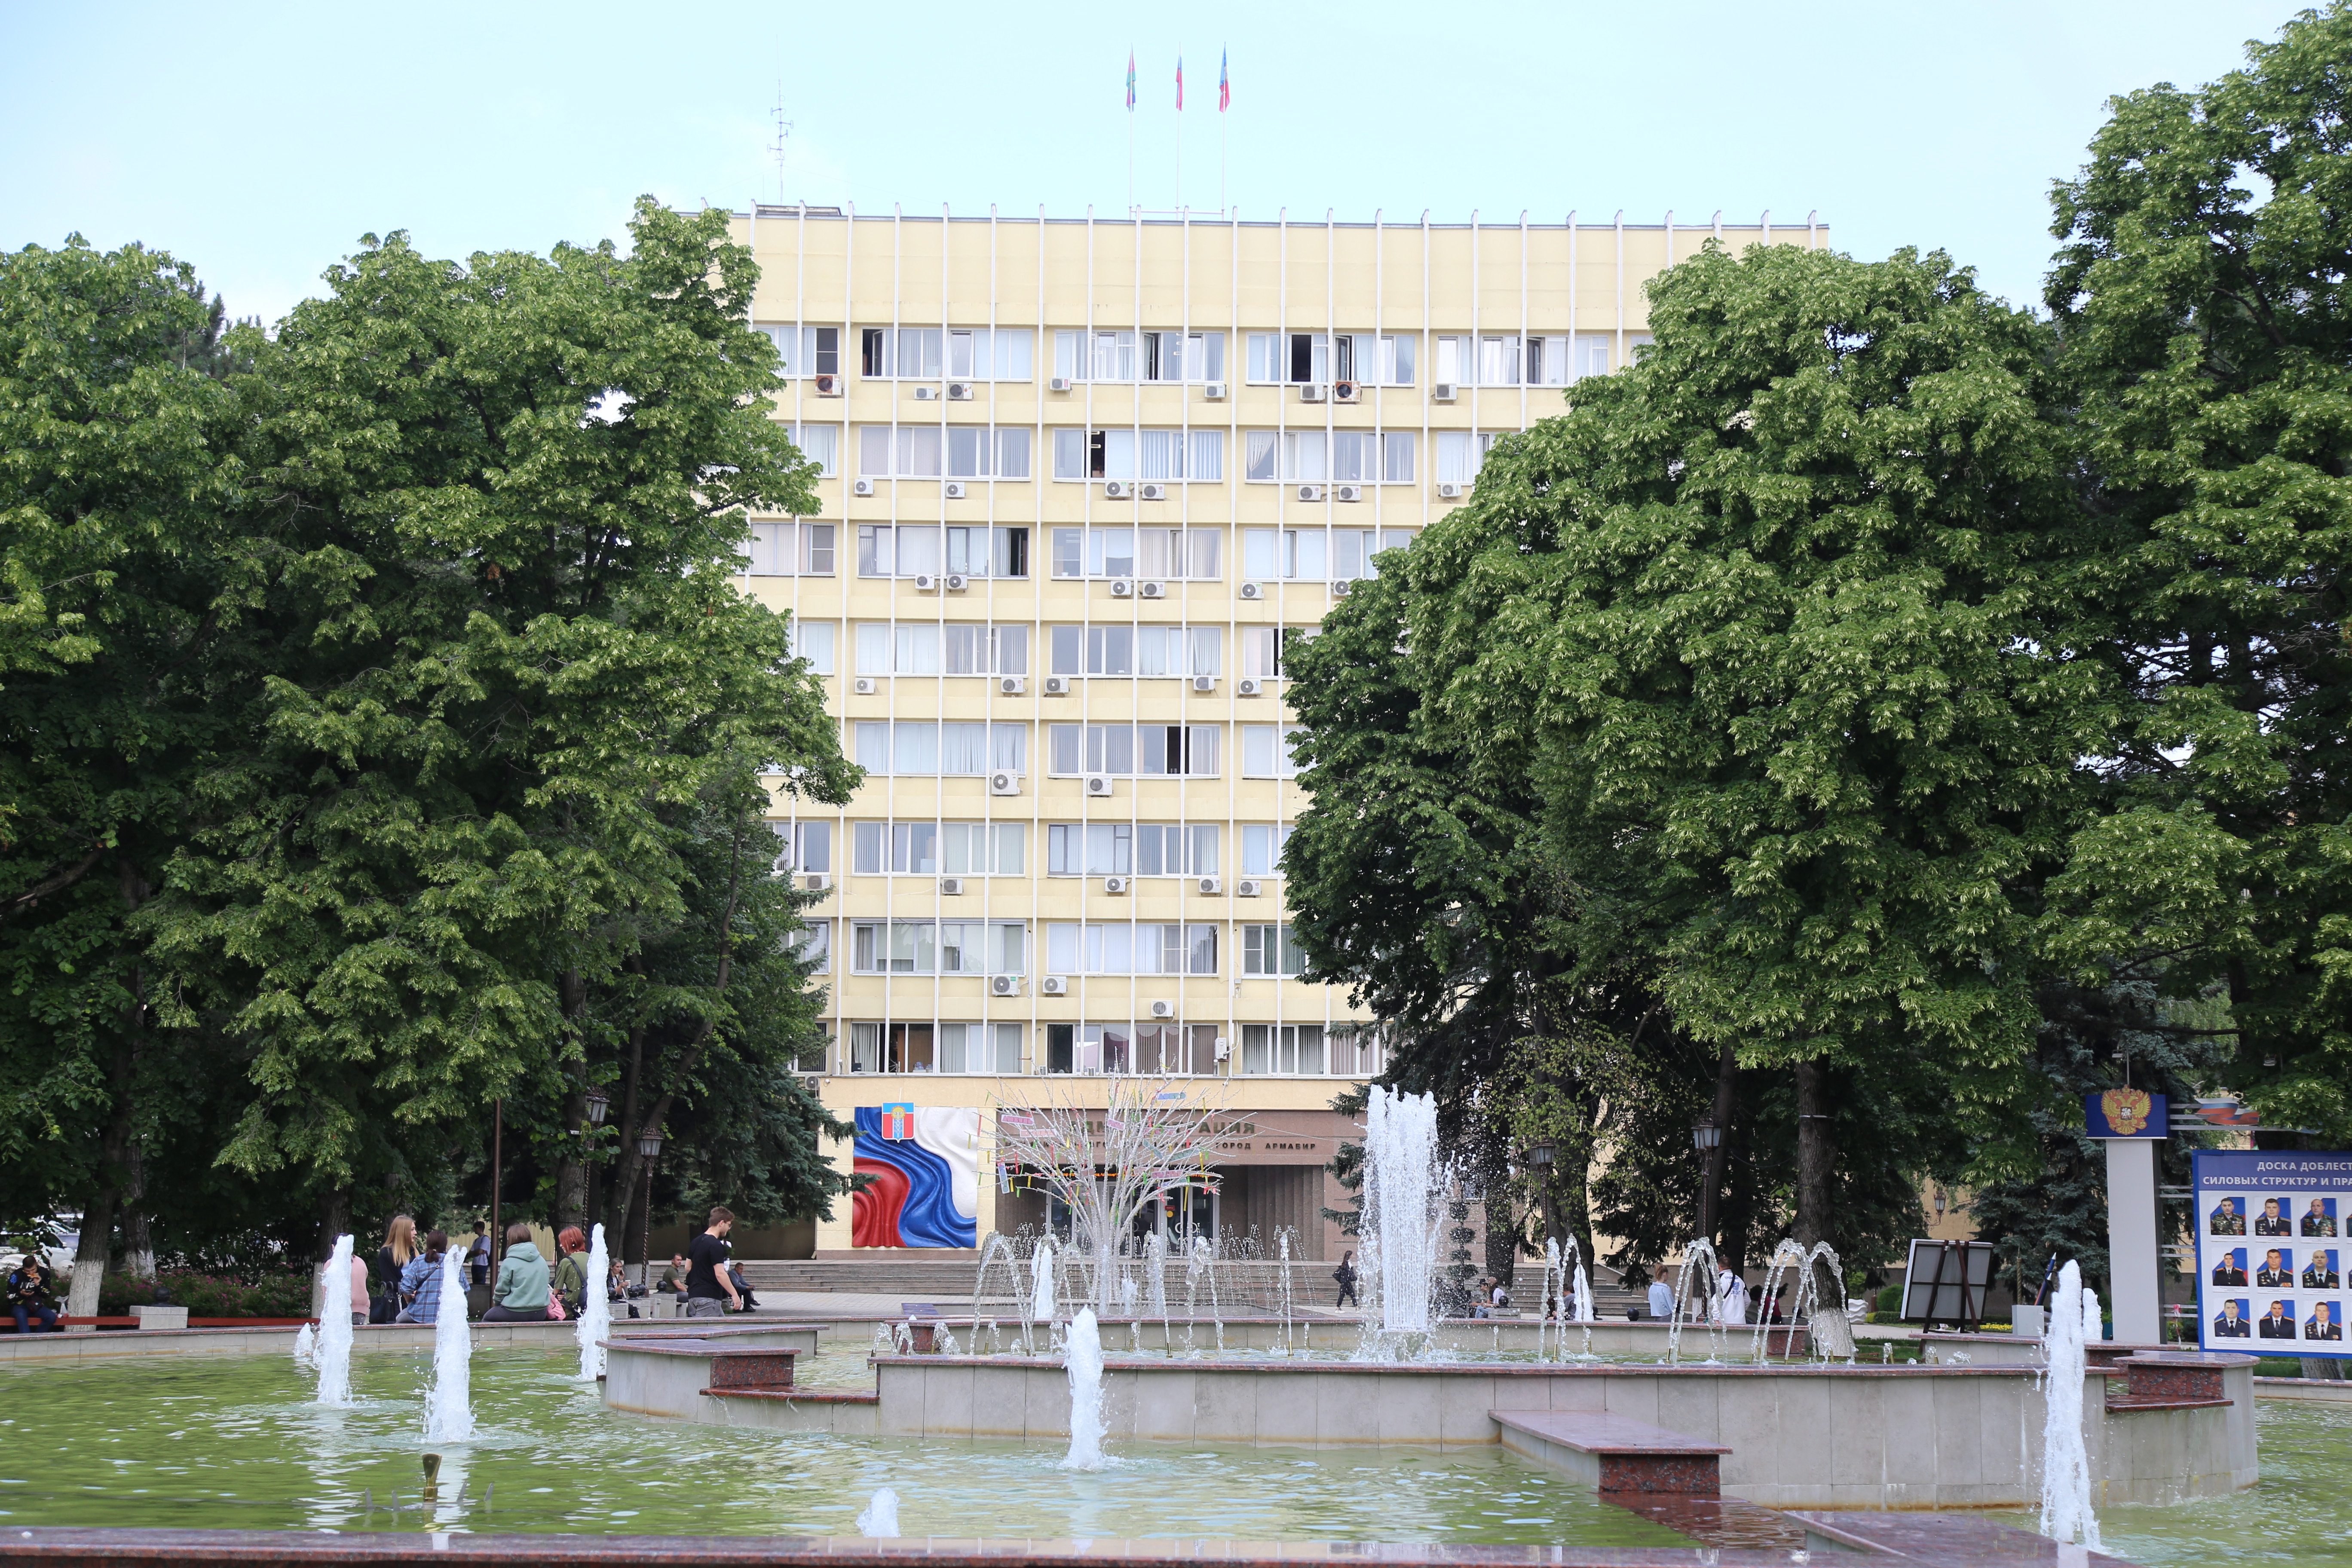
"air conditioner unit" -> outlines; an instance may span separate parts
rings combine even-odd
[[[961,593],[967,591],[970,581],[964,574],[947,574],[941,582],[945,591],[952,593]]]
[[[1334,500],[1339,502],[1351,503],[1361,501],[1361,486],[1354,484],[1340,484],[1334,487],[1333,494]]]
[[[1244,879],[1236,882],[1235,896],[1245,898],[1255,898],[1261,896],[1263,890],[1262,882],[1256,879]]]
[[[1002,695],[1015,696],[1024,694],[1025,690],[1025,679],[1020,676],[1007,676],[1000,678],[999,689]]]
[[[1107,894],[1124,895],[1129,891],[1130,879],[1126,877],[1113,876],[1104,879],[1104,890]]]
[[[1084,785],[1085,794],[1090,797],[1110,797],[1115,794],[1113,777],[1103,773],[1085,775]]]
[[[1163,1000],[1153,1000],[1150,1005],[1150,1016],[1157,1019],[1170,1019],[1175,1017],[1175,1005],[1172,1001]]]
[[[1213,1049],[1215,1061],[1228,1061],[1231,1056],[1231,1048],[1227,1037],[1220,1036],[1215,1038]]]
[[[1360,401],[1360,391],[1358,384],[1347,380],[1332,384],[1332,397],[1334,402],[1345,404],[1354,404]]]
[[[1165,484],[1154,482],[1146,482],[1139,486],[1139,499],[1149,501],[1165,500],[1167,494],[1167,489]]]
[[[1300,384],[1298,389],[1299,398],[1302,403],[1322,403],[1328,401],[1328,390],[1325,385],[1318,384]]]
[[[1457,394],[1457,387],[1455,384],[1443,383],[1434,383],[1432,388],[1432,401],[1439,403],[1452,403],[1455,401]]]
[[[1071,690],[1071,678],[1066,676],[1049,675],[1044,679],[1043,693],[1046,696],[1068,696]]]
[[[1022,977],[1014,974],[998,974],[991,977],[990,989],[992,995],[1002,997],[1018,996],[1022,992]]]
[[[853,481],[853,494],[861,497],[872,497],[875,493],[875,484],[870,479],[858,479]]]
[[[832,374],[820,374],[814,377],[814,390],[816,396],[839,397],[843,395],[842,381],[839,375]]]
[[[1218,895],[1222,890],[1221,879],[1214,877],[1204,877],[1198,879],[1198,892],[1205,897]]]
[[[875,695],[880,690],[880,682],[877,678],[861,677],[855,679],[853,689],[857,695]]]
[[[1106,499],[1112,500],[1128,500],[1133,498],[1133,488],[1129,482],[1113,480],[1106,482],[1104,489]]]
[[[1055,996],[1066,995],[1068,992],[1068,981],[1066,977],[1058,975],[1046,975],[1042,978],[1040,990],[1043,994]]]
[[[914,395],[917,401],[932,401],[940,399],[940,394],[939,388],[929,385],[918,385],[914,390]]]
[[[1236,682],[1236,695],[1245,698],[1253,698],[1262,695],[1264,689],[1264,681],[1254,678],[1243,678]]]
[[[1074,389],[1073,378],[1059,376],[1050,378],[1047,384],[1050,392],[1060,394],[1069,393]]]
[[[990,773],[989,782],[992,795],[1016,796],[1021,794],[1022,785],[1020,773],[1008,770],[998,770]]]
[[[1348,596],[1351,591],[1353,584],[1351,580],[1333,580],[1328,585],[1330,595],[1335,598],[1343,598]]]
[[[975,390],[973,384],[968,382],[950,382],[947,387],[947,395],[950,401],[972,401],[975,395]]]
[[[814,1097],[821,1095],[823,1080],[820,1075],[805,1075],[802,1079],[803,1087],[808,1093]]]
[[[1110,595],[1116,598],[1126,598],[1134,596],[1135,587],[1134,580],[1124,578],[1110,580]]]
[[[1297,499],[1301,501],[1309,502],[1319,502],[1325,499],[1325,487],[1318,484],[1300,484],[1297,490]]]
[[[822,873],[805,875],[803,881],[804,891],[820,892],[829,890],[831,884],[829,875]]]
[[[1215,401],[1226,399],[1228,390],[1227,384],[1223,382],[1206,382],[1203,386],[1203,395],[1207,400]]]
[[[915,588],[918,592],[937,592],[940,585],[940,579],[936,575],[925,574],[919,574],[912,578]]]
[[[961,896],[964,890],[964,879],[961,878],[940,878],[937,889],[940,895],[949,897]]]
[[[949,500],[966,500],[967,487],[963,481],[950,480],[944,484],[944,497]]]
[[[1464,486],[1457,482],[1442,482],[1436,486],[1436,493],[1442,499],[1453,500],[1460,498],[1464,492]]]
[[[1144,580],[1138,583],[1138,596],[1146,599],[1162,599],[1167,595],[1164,584],[1157,580]]]
[[[1216,688],[1216,676],[1203,674],[1192,677],[1192,689],[1197,693],[1213,693]]]
[[[1246,601],[1256,601],[1264,598],[1264,587],[1255,581],[1244,581],[1239,584],[1237,592],[1240,598]]]

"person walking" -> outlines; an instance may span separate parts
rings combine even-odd
[[[444,1268],[448,1237],[440,1230],[428,1231],[421,1247],[402,1272],[398,1287],[405,1304],[394,1321],[400,1323],[434,1324],[436,1321],[443,1293]]]
[[[394,1216],[388,1226],[384,1241],[375,1257],[373,1273],[374,1288],[371,1295],[369,1321],[380,1323],[394,1322],[405,1300],[401,1283],[406,1268],[417,1254],[414,1217],[404,1214]]]
[[[61,1331],[55,1293],[55,1280],[38,1253],[27,1252],[17,1268],[10,1272],[5,1279],[5,1300],[13,1316],[17,1333],[35,1331],[27,1321],[37,1319],[43,1331]]]
[[[568,1316],[576,1321],[583,1310],[588,1288],[587,1267],[587,1241],[581,1229],[575,1226],[566,1227],[558,1235],[557,1243],[561,1256],[552,1275],[552,1288],[562,1303]]]
[[[1346,1251],[1333,1275],[1339,1288],[1335,1310],[1343,1309],[1353,1303],[1360,1306],[1357,1292],[1358,1273],[1352,1263],[1352,1251]]]
[[[550,1268],[532,1240],[529,1225],[519,1221],[507,1226],[507,1248],[492,1289],[492,1304],[483,1315],[484,1321],[543,1321],[549,1319]]]
[[[706,1230],[692,1239],[688,1255],[686,1316],[694,1318],[723,1316],[730,1303],[740,1312],[741,1302],[728,1271],[728,1248],[724,1239],[735,1218],[730,1210],[721,1205],[711,1208]]]
[[[1648,1311],[1652,1319],[1662,1321],[1672,1321],[1675,1312],[1675,1291],[1661,1279],[1653,1277],[1647,1290]]]

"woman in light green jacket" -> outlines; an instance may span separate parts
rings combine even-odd
[[[508,1249],[500,1265],[492,1291],[492,1304],[482,1317],[484,1321],[546,1321],[548,1314],[550,1268],[532,1242],[529,1225],[518,1221],[507,1228]]]

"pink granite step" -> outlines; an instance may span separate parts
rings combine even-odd
[[[1603,1494],[1664,1494],[1707,1497],[1720,1495],[1719,1464],[1728,1447],[1707,1443],[1609,1412],[1492,1410],[1504,1446],[1572,1479],[1586,1482]]]

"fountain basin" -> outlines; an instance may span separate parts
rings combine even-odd
[[[1465,1449],[1502,1444],[1498,1412],[1609,1412],[1723,1452],[1721,1494],[1773,1507],[1891,1509],[2023,1508],[2038,1500],[2043,1401],[2038,1369],[2022,1365],[1576,1366],[1438,1362],[1385,1363],[1282,1360],[1158,1362],[1112,1359],[1104,1376],[1107,1438],[1118,1443]],[[1067,1441],[1070,1412],[1066,1373],[1059,1359],[1015,1356],[877,1356],[871,1402],[790,1392],[735,1394],[704,1380],[688,1395],[694,1355],[682,1345],[661,1358],[672,1391],[658,1413],[690,1422],[804,1432],[845,1431],[947,1440]],[[2166,1357],[2142,1374],[2159,1381],[2189,1367],[2210,1391],[2195,1397],[2130,1397],[2131,1363],[2085,1373],[2084,1435],[2098,1503],[2161,1502],[2233,1492],[2257,1479],[2251,1356]],[[623,1363],[656,1360],[651,1349],[612,1341],[607,1400],[629,1386]]]

